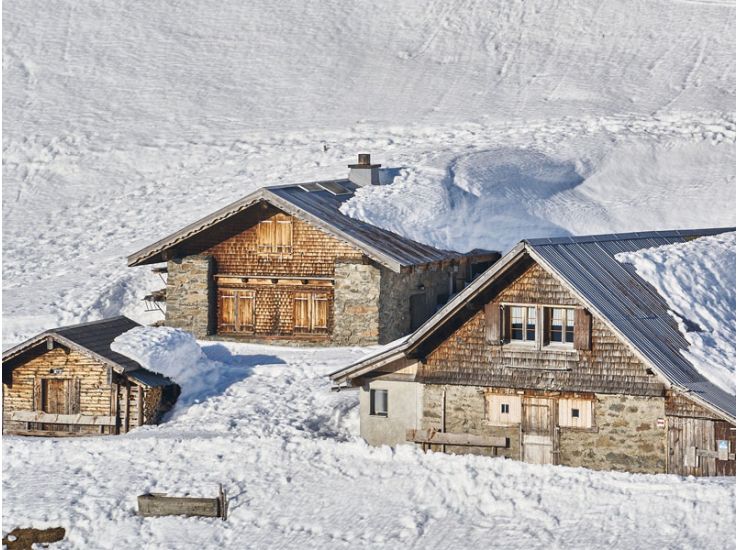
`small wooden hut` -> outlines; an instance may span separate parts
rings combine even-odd
[[[521,242],[407,339],[330,375],[337,387],[359,387],[361,434],[370,444],[416,443],[435,450],[502,456],[539,464],[557,464],[609,470],[690,475],[736,475],[736,398],[706,379],[681,353],[689,346],[662,296],[632,269],[615,258],[618,253],[674,243],[735,229],[711,229],[530,240]]]
[[[111,350],[110,345],[116,337],[139,325],[125,316],[49,330],[30,339],[8,350],[3,354],[2,371],[3,393],[3,433],[17,435],[77,436],[125,433],[138,426],[156,423],[178,398],[180,388],[166,377],[143,368],[139,363]]]

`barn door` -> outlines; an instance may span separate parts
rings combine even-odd
[[[728,430],[731,426],[724,422],[706,419],[668,416],[668,457],[667,468],[668,472],[683,475],[705,476],[724,475],[734,475],[735,469],[735,435]]]
[[[554,403],[552,399],[531,397],[524,397],[522,407],[522,453],[524,461],[533,464],[555,464],[554,431]]]

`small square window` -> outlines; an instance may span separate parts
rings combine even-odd
[[[510,410],[510,405],[505,403],[506,404],[501,404],[501,414],[509,414]]]
[[[370,389],[370,415],[375,416],[388,417],[388,390],[376,389]]]
[[[579,418],[580,414],[580,412],[578,408],[572,408],[571,411],[572,418]]]

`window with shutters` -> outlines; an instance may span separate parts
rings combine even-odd
[[[255,329],[255,292],[251,290],[221,289],[218,293],[218,332],[225,333],[253,333]]]
[[[574,343],[575,323],[574,319],[576,311],[572,308],[553,308],[547,308],[546,317],[546,321],[547,325],[546,329],[547,339],[547,344],[573,347]]]
[[[513,342],[524,342],[535,343],[536,339],[536,307],[528,306],[508,306],[509,315],[508,316],[510,324],[508,341]]]
[[[294,328],[296,332],[324,332],[328,330],[329,326],[329,312],[330,304],[329,295],[325,293],[321,293],[299,292],[294,294]]]
[[[293,227],[292,218],[283,214],[278,214],[270,219],[259,222],[257,229],[257,250],[260,255],[278,255],[280,256],[291,255],[293,250]]]

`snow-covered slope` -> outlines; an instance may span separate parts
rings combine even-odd
[[[41,439],[5,438],[3,445],[3,531],[21,526],[65,526],[68,538],[58,548],[357,548],[558,548],[731,548],[735,546],[735,481],[727,478],[703,479],[596,472],[585,469],[529,465],[509,460],[422,452],[414,448],[371,448],[357,438],[357,396],[354,391],[330,392],[326,373],[360,356],[363,350],[339,349],[294,350],[264,346],[204,343],[205,355],[230,369],[231,384],[202,398],[201,404],[178,405],[173,419],[157,427],[142,427],[124,436],[77,439]],[[179,495],[214,496],[220,482],[230,494],[229,520],[178,517],[141,518],[136,515],[136,496],[147,491]],[[154,353],[137,337],[137,356]]]
[[[124,256],[261,185],[342,176],[357,152],[369,151],[388,169],[382,177],[393,185],[364,191],[345,208],[355,215],[430,244],[459,249],[482,247],[504,250],[522,237],[734,224],[735,100],[735,8],[732,2],[631,1],[608,4],[586,0],[561,5],[539,0],[525,3],[497,2],[224,2],[207,9],[194,2],[149,2],[142,4],[14,1],[4,2],[3,157],[3,344],[10,345],[45,327],[124,313],[146,323],[159,317],[143,311],[141,296],[162,283],[145,269],[127,270]]]
[[[736,389],[736,232],[700,238],[688,242],[619,254],[616,258],[622,262],[633,264],[639,275],[652,285],[666,301],[689,345],[684,354],[699,372],[723,389],[735,396]]]

